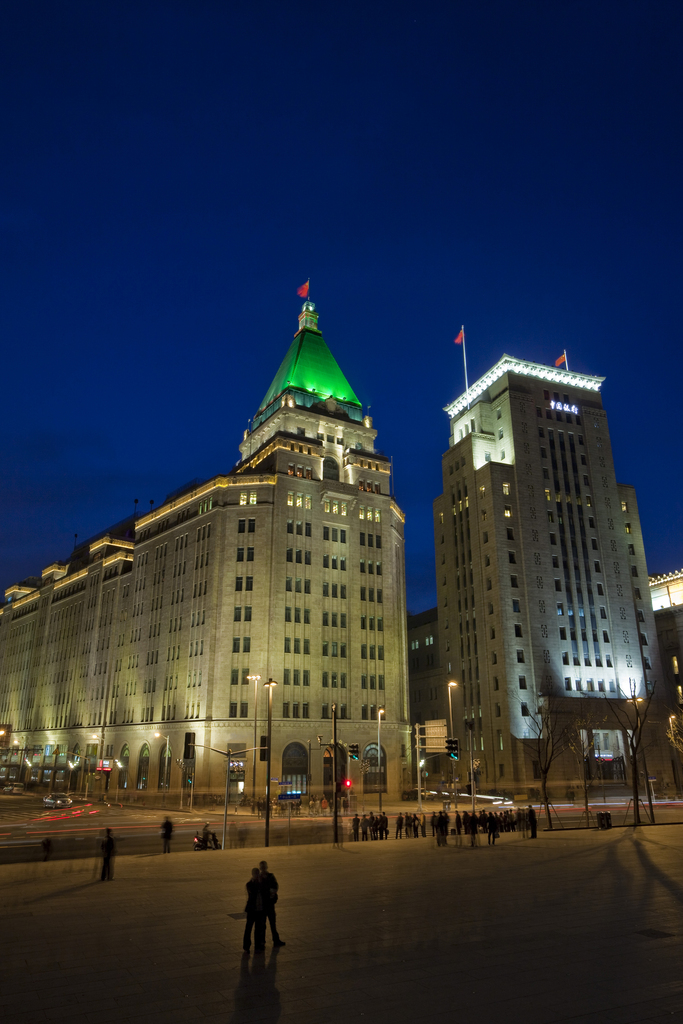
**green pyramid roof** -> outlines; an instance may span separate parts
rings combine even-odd
[[[265,409],[283,392],[289,389],[296,389],[314,395],[321,401],[329,397],[362,408],[361,403],[355,394],[330,351],[320,332],[304,328],[296,334],[259,408],[259,412]]]

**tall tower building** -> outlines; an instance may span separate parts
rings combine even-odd
[[[557,369],[504,355],[487,373],[446,408],[450,421],[449,447],[442,460],[443,492],[434,502],[434,518],[441,660],[447,678],[458,682],[456,733],[466,748],[470,737],[463,720],[475,721],[473,736],[484,788],[514,792],[538,786],[538,773],[528,741],[534,737],[531,720],[542,698],[553,696],[569,714],[578,698],[591,698],[600,727],[600,749],[616,782],[624,772],[624,735],[604,722],[604,696],[617,700],[649,693],[656,682],[663,687],[635,489],[616,480],[607,420],[600,396],[601,378]],[[577,779],[583,770],[566,759],[555,771],[555,781]],[[660,782],[672,775],[670,754],[659,740],[658,753]]]
[[[0,617],[0,717],[12,742],[0,754],[0,779],[20,777],[38,786],[76,784],[68,762],[91,770],[100,758],[114,759],[109,785],[123,790],[177,789],[191,777],[197,794],[223,791],[224,763],[210,748],[248,751],[265,731],[266,705],[263,684],[273,678],[273,775],[293,787],[320,794],[332,786],[331,717],[336,704],[339,741],[358,743],[370,766],[366,788],[400,794],[409,779],[403,514],[391,495],[390,459],[375,450],[376,430],[324,341],[313,302],[306,301],[299,317],[299,328],[240,446],[241,459],[231,471],[178,488],[151,512],[105,530],[35,578],[9,588]],[[257,796],[265,785],[265,766],[250,753],[245,758],[247,793],[251,792],[255,759]],[[345,766],[343,753],[339,760],[359,791],[358,766]],[[377,751],[379,709],[382,755],[380,780]]]

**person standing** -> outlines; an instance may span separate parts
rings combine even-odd
[[[402,838],[404,818],[400,811],[396,821],[396,826],[395,839]]]
[[[437,836],[437,828],[438,820],[437,815],[435,810],[431,817],[431,823],[432,837]]]
[[[488,845],[495,845],[495,839],[497,828],[496,820],[492,812],[488,812],[488,816],[487,825]]]
[[[264,860],[259,863],[260,871],[260,879],[264,910],[267,918],[270,924],[273,946],[284,946],[285,942],[280,939],[276,923],[276,918],[275,905],[278,900],[278,893],[279,887],[275,876],[269,872],[267,862]]]
[[[112,834],[111,829],[107,828],[105,838],[102,842],[101,846],[103,861],[101,876],[101,881],[112,880],[112,860],[115,854],[115,843]]]
[[[250,951],[252,929],[255,929],[255,952],[262,952],[265,948],[265,930],[266,916],[263,899],[259,868],[253,868],[250,880],[246,883],[247,897],[247,902],[245,910],[247,917],[243,940],[244,953],[248,955]]]
[[[359,835],[360,820],[356,812],[352,820],[352,828],[353,842],[358,841]]]
[[[528,808],[528,814],[527,814],[530,832],[530,839],[537,839],[537,822],[536,813],[532,805],[529,805]]]
[[[361,832],[361,841],[368,841],[368,831],[370,823],[366,815],[367,814],[363,814],[362,819],[360,824]]]
[[[471,814],[469,821],[470,839],[471,847],[475,847],[477,845],[478,823],[476,814]]]
[[[420,828],[422,837],[426,838],[426,831],[427,821],[426,816],[423,811],[420,816]]]
[[[163,823],[161,832],[163,843],[163,854],[170,853],[170,843],[173,831],[173,826],[171,821],[167,816]]]

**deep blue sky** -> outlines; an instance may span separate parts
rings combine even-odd
[[[0,9],[0,327],[4,408],[0,504],[0,583],[2,587],[70,553],[75,531],[83,538],[129,513],[135,496],[144,508],[187,480],[227,470],[235,463],[242,431],[257,408],[296,328],[297,286],[310,275],[324,335],[357,393],[372,409],[380,448],[394,455],[397,498],[406,511],[409,608],[417,611],[434,602],[431,502],[440,490],[440,458],[449,437],[443,406],[463,389],[461,357],[451,340],[464,322],[472,381],[505,352],[549,363],[567,347],[571,368],[602,375],[619,479],[637,486],[650,572],[683,566],[681,449],[680,445],[683,5],[677,2],[486,2],[226,2],[5,0]]]

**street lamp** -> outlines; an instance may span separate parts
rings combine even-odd
[[[450,720],[450,735],[452,739],[454,737],[453,724],[452,697],[452,693],[458,684],[456,681],[448,681],[449,712]],[[455,766],[452,758],[449,758],[451,765],[451,784],[452,794],[455,804],[455,808],[457,811],[457,791],[455,785]]]
[[[248,675],[246,680],[254,682],[254,739],[253,762],[252,787],[252,804],[255,805],[256,781],[256,759],[257,737],[257,720],[258,684],[261,678],[260,675]],[[255,808],[252,806],[252,811]]]
[[[162,806],[165,806],[166,793],[169,783],[168,777],[170,753],[169,744],[171,743],[168,735],[164,737],[166,740],[165,761],[164,774],[164,787],[162,795]],[[157,738],[161,738],[164,735],[156,731],[153,735]]]
[[[385,708],[378,708],[378,775],[379,797],[379,813],[382,814],[382,777],[381,773],[382,769],[381,746],[381,725],[382,717],[385,713]]]
[[[269,847],[270,806],[271,763],[271,746],[272,724],[272,702],[273,688],[278,684],[271,679],[263,686],[268,689],[268,705],[267,728],[267,759],[266,768],[267,772],[266,789],[265,846]]]

